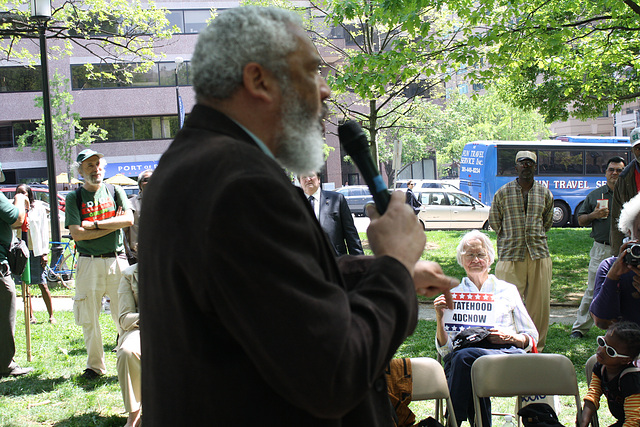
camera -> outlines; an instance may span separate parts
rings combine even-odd
[[[624,256],[624,262],[628,265],[632,266],[636,266],[640,265],[640,243],[634,243],[626,248],[626,252]]]

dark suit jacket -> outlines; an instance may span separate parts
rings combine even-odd
[[[347,253],[351,255],[362,255],[364,254],[361,242],[345,197],[342,194],[331,191],[321,190],[320,194],[319,217],[319,221],[322,228],[329,238],[338,256],[346,255]]]
[[[265,154],[242,129],[224,115],[198,104],[160,161],[145,192],[145,207],[142,213],[139,240],[140,280],[140,320],[142,351],[142,391],[144,398],[146,426],[208,425],[221,426],[392,426],[390,407],[383,372],[386,364],[417,323],[417,300],[410,274],[397,260],[387,257],[336,257],[300,188],[293,186],[277,162]]]

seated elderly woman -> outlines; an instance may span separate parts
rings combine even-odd
[[[640,195],[637,195],[623,205],[618,222],[618,229],[631,239],[623,244],[617,257],[611,257],[602,261],[597,271],[592,302],[590,306],[590,312],[596,325],[602,329],[607,329],[614,322],[622,320],[630,321],[640,324],[640,267],[640,247],[636,247],[633,252],[627,253],[627,249],[633,247],[640,239]]]
[[[486,339],[490,348],[470,347],[454,349],[453,342],[458,332],[452,330],[446,331],[443,319],[447,305],[443,294],[434,300],[437,324],[436,345],[438,353],[442,356],[456,419],[458,424],[467,419],[474,426],[474,413],[471,383],[471,366],[478,357],[490,354],[501,354],[524,353],[532,350],[538,338],[538,332],[523,303],[516,286],[498,279],[489,273],[495,257],[493,246],[488,237],[475,229],[464,236],[457,248],[457,261],[465,270],[467,275],[456,288],[451,290],[452,295],[459,293],[485,293],[493,295],[492,313],[493,317],[493,325],[482,325],[489,328],[490,334]],[[491,408],[489,399],[482,399],[481,407],[482,425],[487,426],[491,425]]]

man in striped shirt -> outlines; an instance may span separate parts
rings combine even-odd
[[[551,228],[553,221],[553,196],[549,190],[534,180],[537,160],[536,153],[529,151],[519,151],[516,156],[516,169],[518,178],[500,188],[495,194],[490,211],[489,224],[496,231],[499,261],[496,265],[495,274],[499,279],[516,285],[528,311],[539,333],[538,351],[544,349],[549,322],[550,296],[550,286],[552,274],[552,265],[548,249],[546,232]]]

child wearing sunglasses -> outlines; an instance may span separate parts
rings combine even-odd
[[[610,427],[636,427],[640,425],[640,369],[633,364],[640,353],[640,326],[633,322],[621,321],[612,324],[607,331],[606,335],[597,337],[598,348],[596,353],[597,361],[594,366],[589,389],[584,399],[582,418],[578,423],[578,427],[588,427],[592,415],[598,410],[600,397],[604,394],[607,399],[610,412],[618,420]]]

